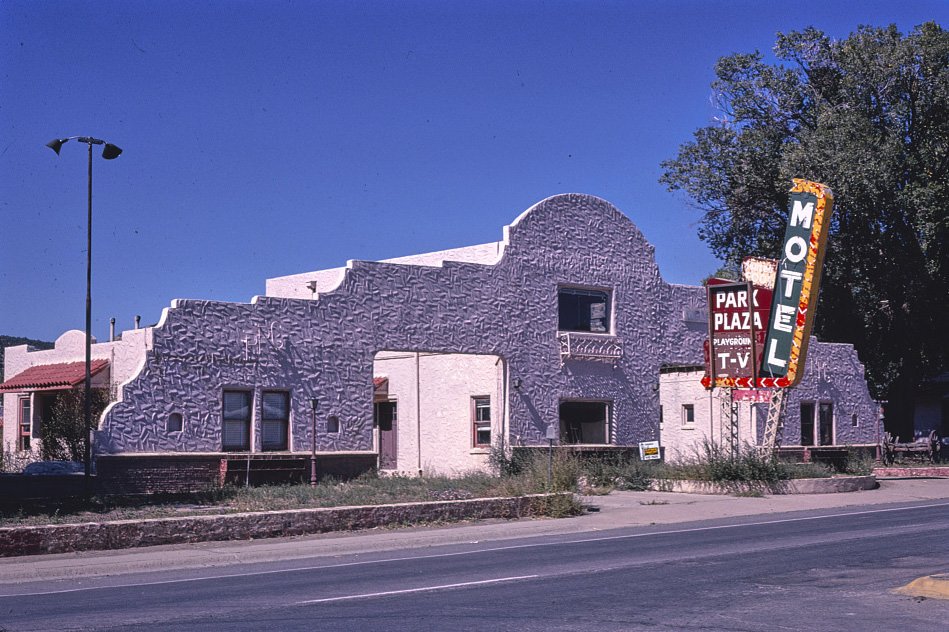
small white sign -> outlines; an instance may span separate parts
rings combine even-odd
[[[549,440],[557,440],[559,437],[559,428],[553,425],[549,425],[546,429],[546,438]]]
[[[640,442],[639,444],[640,460],[657,460],[661,459],[660,441],[647,441],[645,442]]]

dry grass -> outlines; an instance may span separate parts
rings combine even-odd
[[[557,471],[558,476],[553,486],[547,487],[547,464],[544,460],[542,481],[538,466],[514,476],[498,476],[476,473],[455,477],[436,476],[428,477],[380,476],[370,473],[350,481],[323,480],[313,489],[307,484],[249,487],[227,487],[196,494],[147,498],[94,498],[88,502],[47,503],[43,506],[26,505],[5,510],[0,515],[0,526],[16,526],[123,520],[139,520],[164,517],[347,506],[354,506],[496,497],[513,497],[546,491],[572,491],[576,486],[576,473]],[[561,500],[539,503],[541,514],[555,517],[578,514],[582,509],[577,501]],[[565,467],[576,468],[576,463],[568,463]]]

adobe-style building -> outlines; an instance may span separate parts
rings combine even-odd
[[[546,446],[551,436],[563,444],[606,449],[636,446],[641,441],[660,439],[660,367],[702,364],[702,341],[707,335],[705,288],[668,284],[660,276],[653,249],[629,218],[605,201],[588,195],[566,194],[543,200],[505,227],[499,242],[384,261],[351,261],[344,267],[267,280],[266,293],[246,304],[195,300],[174,300],[155,326],[123,332],[120,339],[93,345],[96,379],[111,390],[112,402],[97,423],[94,446],[99,463],[177,457],[225,464],[283,457],[308,457],[314,449],[322,463],[345,460],[410,474],[447,473],[486,468],[489,446]],[[77,386],[70,364],[83,361],[80,332],[67,332],[49,352],[13,346],[6,353],[4,445],[32,449],[48,398],[58,390]],[[865,387],[852,389],[850,379],[834,393],[835,414],[872,405]],[[849,443],[875,441],[867,424],[842,434],[839,420],[835,432]],[[814,344],[810,361],[836,363],[840,358],[827,345]],[[842,370],[862,374],[851,348]]]

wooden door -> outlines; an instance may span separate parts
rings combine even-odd
[[[395,401],[376,402],[375,407],[376,422],[379,429],[379,469],[397,469],[397,407]]]

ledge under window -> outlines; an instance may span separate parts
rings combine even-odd
[[[608,334],[598,334],[558,331],[557,336],[560,350],[561,366],[568,359],[577,359],[609,362],[615,367],[623,356],[622,343],[618,337]]]

